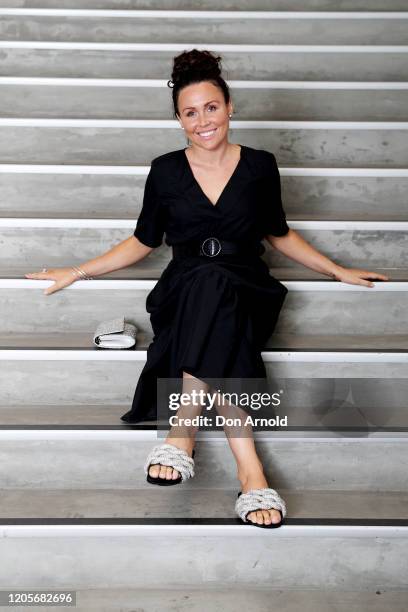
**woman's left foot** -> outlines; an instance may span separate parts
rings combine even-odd
[[[247,520],[257,524],[264,524],[268,525],[272,523],[277,524],[281,522],[281,514],[279,510],[273,509],[272,508],[268,510],[261,510],[249,512],[247,516]],[[252,489],[268,488],[269,486],[264,474],[262,472],[254,474],[243,477],[238,476],[241,483],[241,489],[242,493],[245,493]]]

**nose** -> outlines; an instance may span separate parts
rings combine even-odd
[[[200,111],[198,117],[198,124],[200,128],[204,128],[209,126],[211,124],[211,120],[205,115],[205,111]]]

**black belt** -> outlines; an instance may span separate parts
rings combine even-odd
[[[208,238],[185,242],[172,246],[173,257],[178,258],[178,257],[199,256],[211,258],[224,255],[258,256],[262,255],[265,251],[265,247],[259,242],[251,244],[244,244],[239,242],[222,240],[215,237],[208,237]]]

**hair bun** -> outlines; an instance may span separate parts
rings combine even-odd
[[[175,58],[171,78],[166,84],[170,87],[178,86],[190,81],[192,77],[199,80],[204,80],[218,78],[221,74],[221,69],[220,65],[221,61],[221,56],[214,56],[210,51],[193,49],[193,50],[181,54]]]

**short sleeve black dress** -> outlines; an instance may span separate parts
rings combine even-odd
[[[261,353],[274,329],[288,289],[270,274],[267,264],[258,255],[250,256],[220,254],[213,257],[197,256],[172,258],[146,300],[146,309],[149,314],[154,336],[147,350],[147,359],[136,386],[132,406],[121,418],[124,422],[132,423],[157,419],[157,378],[182,378],[183,370],[198,378],[266,378],[266,372]],[[240,160],[215,205],[206,196],[194,176],[184,149],[169,152],[153,159],[146,181],[143,204],[134,234],[143,244],[152,247],[161,246],[164,233],[166,244],[170,246],[193,240],[211,237],[260,246],[260,255],[265,250],[261,242],[267,235],[282,236],[289,231],[281,199],[280,177],[275,156],[268,151],[241,145]]]

